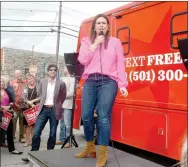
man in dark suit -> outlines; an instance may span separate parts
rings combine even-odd
[[[48,71],[48,78],[43,79],[40,83],[39,90],[40,88],[40,104],[38,117],[35,123],[34,134],[32,140],[32,147],[31,151],[35,151],[39,150],[41,138],[40,138],[42,131],[44,128],[48,120],[49,120],[50,126],[50,131],[49,138],[47,144],[47,150],[54,149],[54,148],[56,141],[56,132],[58,124],[58,120],[60,120],[62,116],[62,105],[66,97],[66,86],[64,82],[59,80],[56,78],[58,69],[56,65],[54,64],[50,64],[47,69]]]

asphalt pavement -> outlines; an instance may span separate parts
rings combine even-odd
[[[21,146],[24,145],[18,141],[18,130],[19,128],[17,127],[16,135],[15,146],[17,150],[22,151],[23,151],[23,153],[22,155],[18,155],[10,154],[8,150],[8,148],[1,148],[1,157],[0,161],[1,167],[29,167],[29,165],[25,163],[20,158],[27,157],[27,153],[30,151],[31,147],[25,147]],[[45,127],[41,136],[41,141],[40,150],[46,150],[47,148],[47,142],[49,135],[49,124],[47,123]],[[79,147],[83,147],[85,142],[83,132],[83,130],[81,126],[80,130],[74,130],[73,132],[75,136],[75,138],[79,146]],[[59,139],[59,127],[58,125],[57,134],[57,139]],[[61,145],[57,145],[56,144],[55,149],[60,149],[61,147]],[[67,149],[69,148],[65,148],[63,149]]]

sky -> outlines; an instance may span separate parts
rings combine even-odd
[[[52,54],[56,54],[57,32],[51,32],[51,28],[57,31],[57,27],[51,27],[58,25],[59,2],[53,2],[2,2],[1,5],[1,48],[6,47],[10,48],[28,50],[32,50],[32,46],[34,45],[34,51],[38,52],[42,52]],[[81,22],[85,19],[89,18],[98,14],[102,13],[129,3],[130,2],[62,2],[62,11],[61,20],[63,24],[61,25],[65,27],[61,29],[60,45],[59,50],[59,55],[64,55],[64,53],[72,52],[76,52],[77,38],[72,36],[78,36],[78,33]],[[4,26],[44,26],[42,27],[2,27]],[[7,32],[9,31],[43,31],[41,32]],[[62,33],[67,33],[71,35],[68,35]]]

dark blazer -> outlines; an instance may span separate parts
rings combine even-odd
[[[15,94],[14,90],[12,86],[8,85],[8,86],[5,90],[9,97],[9,103],[13,102],[14,104],[15,100]]]
[[[56,117],[57,120],[60,120],[62,117],[62,105],[66,97],[66,86],[64,82],[57,79],[56,81],[54,93],[54,110]],[[40,105],[39,110],[39,115],[41,111],[45,102],[46,98],[47,90],[48,78],[44,78],[46,79],[42,79],[39,86]]]

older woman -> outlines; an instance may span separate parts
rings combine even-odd
[[[7,88],[9,82],[7,78],[3,76],[1,76],[1,88],[0,86],[1,94],[1,98],[0,102],[1,106],[1,110],[0,112],[2,112],[2,113],[6,111],[9,111],[13,104],[14,100],[14,96],[10,90],[10,89]],[[21,154],[24,152],[20,152],[15,149],[13,137],[13,123],[11,118],[7,131],[7,140],[9,152],[15,154]]]
[[[11,100],[10,101],[14,103],[15,101],[15,95],[13,87],[9,85],[10,81],[10,79],[8,75],[4,75],[3,77],[5,80],[7,87],[5,90],[9,93]],[[0,133],[1,137],[0,135],[1,140],[0,138],[1,142],[0,143],[1,143],[1,147],[8,147],[5,143],[5,137],[6,131],[3,129],[1,129],[1,135]],[[3,112],[0,112],[1,118],[2,119]]]
[[[35,78],[34,75],[30,74],[27,74],[26,77],[27,81],[27,85],[25,85],[24,90],[22,96],[22,101],[21,99],[22,104],[21,106],[23,111],[24,111],[30,108],[30,107],[34,107],[37,101],[38,102],[40,100],[39,95],[39,89],[35,82]],[[22,146],[26,147],[30,145],[31,145],[31,141],[33,134],[34,128],[34,124],[32,125],[28,125],[28,124],[25,118],[24,117],[24,121],[23,123],[25,127],[26,137],[26,143]]]

